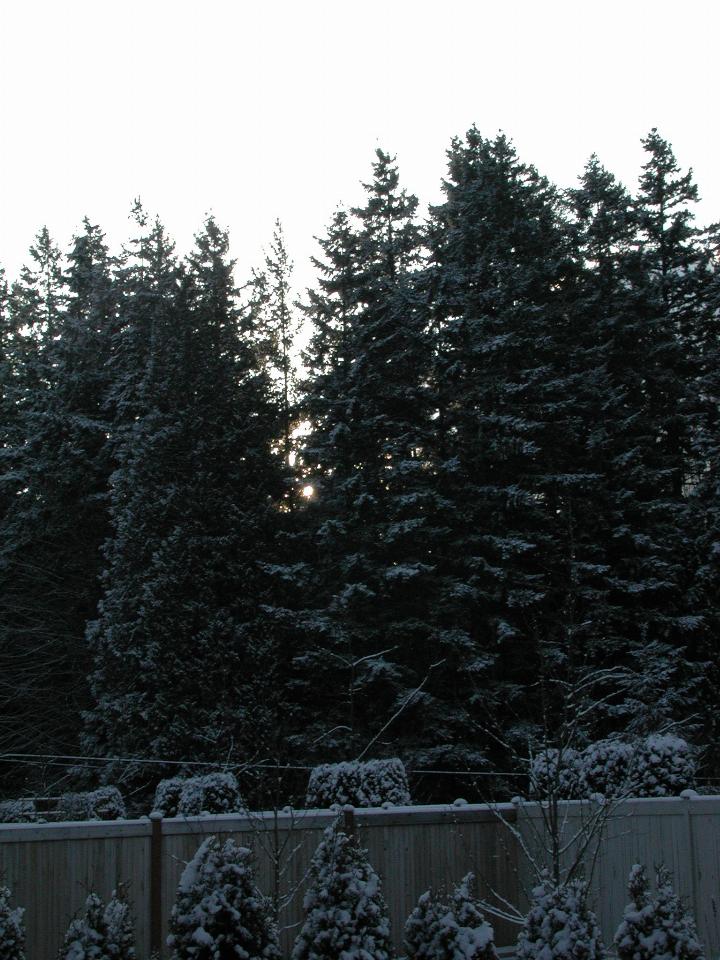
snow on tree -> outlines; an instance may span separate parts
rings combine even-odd
[[[673,889],[670,875],[665,868],[659,867],[656,871],[657,892],[653,894],[643,865],[635,864],[631,869],[628,885],[630,899],[614,939],[618,960],[704,960],[704,950],[698,937],[695,921]]]
[[[25,930],[23,922],[23,908],[17,907],[11,909],[10,902],[11,892],[6,886],[0,886],[0,960],[25,960]]]
[[[153,806],[153,811],[159,812],[165,817],[171,818],[177,816],[180,799],[184,785],[188,779],[184,777],[173,777],[161,780],[157,785],[154,797]]]
[[[587,884],[580,880],[572,880],[556,886],[547,877],[532,890],[530,909],[518,938],[516,955],[518,960],[604,960],[606,952],[595,915],[587,906]]]
[[[610,798],[625,796],[645,797],[678,795],[683,789],[693,786],[696,769],[696,752],[683,738],[669,734],[657,734],[631,742],[616,738],[606,739],[589,745],[580,752],[568,747],[561,750],[550,747],[538,751],[531,757],[529,770],[530,788],[534,796],[546,797],[552,794],[560,799],[586,798],[598,793]]]
[[[637,757],[631,768],[631,779],[638,796],[677,796],[682,790],[693,786],[696,772],[696,753],[685,740],[675,735],[650,735],[641,743],[637,752]]]
[[[241,811],[243,805],[237,780],[233,774],[228,772],[218,772],[189,778],[183,784],[177,808],[178,815],[185,816],[230,813]]]
[[[129,905],[122,891],[114,890],[110,899],[104,911],[104,919],[107,931],[107,948],[109,956],[114,960],[136,960],[135,938],[133,924]]]
[[[367,859],[366,852],[360,847],[356,838],[348,836],[337,823],[327,828],[311,863],[311,885],[304,898],[305,920],[292,952],[292,960],[343,960],[347,957],[361,957],[365,960],[390,960],[394,953],[390,937],[389,917],[379,878]]]
[[[173,960],[254,960],[279,960],[276,926],[271,918],[268,902],[255,887],[252,852],[229,839],[222,842],[215,837],[207,837],[182,873],[170,920],[170,934],[167,941]]]
[[[67,930],[57,960],[115,960],[116,954],[111,952],[105,913],[106,908],[101,899],[96,893],[92,893],[87,897],[83,915],[72,920]]]
[[[126,818],[126,808],[122,795],[117,787],[108,785],[92,791],[63,794],[57,803],[56,810],[57,816],[61,819],[71,821],[98,820],[117,820]]]
[[[530,759],[529,776],[531,797],[546,797],[551,794],[562,799],[571,799],[577,797],[580,791],[581,774],[580,763],[580,756],[577,751],[570,747],[562,748],[546,747],[534,752]]]
[[[329,807],[335,804],[343,805],[348,804],[360,807],[375,807],[387,804],[395,806],[407,805],[411,802],[406,770],[401,760],[397,758],[364,761],[348,761],[335,764],[323,764],[313,769],[310,775],[306,798],[306,807]]]
[[[430,890],[421,895],[417,905],[406,922],[404,936],[406,955],[413,960],[496,960],[497,956],[494,944],[494,932],[492,926],[485,920],[479,903],[473,893],[474,875],[470,873],[461,882],[450,897],[436,894]]]

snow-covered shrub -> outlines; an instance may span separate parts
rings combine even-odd
[[[390,937],[389,917],[379,878],[368,861],[366,853],[354,837],[347,836],[337,823],[327,829],[311,863],[311,885],[304,898],[305,920],[292,952],[292,960],[339,960],[354,956],[365,960],[389,960],[394,955]]]
[[[607,955],[595,914],[587,907],[587,886],[583,881],[575,880],[556,886],[546,877],[532,892],[530,910],[518,938],[516,954],[517,960],[601,960]]]
[[[582,784],[582,795],[589,796],[599,793],[609,798],[622,796],[628,792],[631,784],[630,778],[634,768],[636,750],[629,744],[619,740],[608,739],[589,745],[579,757],[579,765]]]
[[[130,912],[129,904],[121,892],[114,890],[110,899],[104,911],[104,916],[107,932],[107,941],[108,953],[112,960],[135,960],[136,954],[133,924]]]
[[[628,885],[630,899],[614,939],[618,960],[703,960],[704,952],[698,936],[694,920],[674,891],[669,873],[662,867],[656,871],[657,891],[656,896],[651,893],[645,869],[642,865],[636,864],[631,869]]]
[[[216,837],[209,837],[201,845],[182,873],[170,921],[170,935],[167,942],[174,960],[280,960],[276,928],[271,918],[268,901],[257,892],[254,881],[252,852],[247,848],[239,846],[231,838],[221,843]]]
[[[24,948],[25,944],[25,931],[23,921],[23,908],[17,907],[13,909],[10,905],[11,891],[6,887],[0,885],[0,960],[25,960]]]
[[[567,747],[561,752],[554,748],[541,749],[531,759],[529,775],[531,796],[543,798],[553,796],[559,799],[588,798],[598,793],[609,798],[625,796],[642,797],[676,795],[693,784],[696,766],[694,749],[684,740],[674,735],[652,735],[643,740],[631,743],[617,739],[607,739],[591,744],[580,753]]]
[[[109,948],[107,924],[105,918],[105,906],[97,894],[91,893],[87,898],[83,915],[72,920],[66,933],[57,960],[114,960]]]
[[[342,806],[349,804],[359,807],[377,807],[385,805],[401,806],[411,804],[407,775],[402,760],[395,758],[365,761],[351,761],[319,765],[312,770],[307,789],[306,806],[323,808],[338,804]]]
[[[17,800],[8,800],[0,802],[0,823],[17,823],[38,822],[39,819],[34,801],[31,799],[19,799]]]
[[[187,781],[184,777],[174,777],[161,780],[157,785],[154,797],[153,806],[153,811],[161,813],[165,817],[171,818],[177,816],[182,790]]]
[[[404,936],[406,954],[412,960],[496,960],[493,928],[484,918],[480,906],[473,893],[474,875],[468,874],[449,897],[428,891],[419,898],[418,904],[406,922]]]
[[[573,748],[558,749],[550,747],[539,750],[531,757],[529,775],[531,796],[543,798],[552,796],[558,799],[567,799],[576,798],[580,792],[581,773],[579,767],[579,755]]]
[[[56,812],[60,819],[70,821],[101,820],[106,821],[126,818],[126,808],[121,794],[117,787],[111,786],[104,786],[93,791],[85,792],[64,794],[57,803]]]
[[[646,797],[677,796],[682,790],[693,786],[696,770],[695,751],[685,740],[674,735],[651,735],[640,743],[637,749],[631,775],[633,795]]]
[[[178,804],[177,814],[183,816],[232,813],[242,811],[242,801],[237,780],[233,774],[228,772],[219,772],[185,779]]]

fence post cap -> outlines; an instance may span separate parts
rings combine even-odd
[[[682,791],[681,790],[680,797],[687,800],[691,800],[700,797],[699,793],[693,789],[689,788]]]
[[[152,811],[149,815],[149,819],[152,821],[158,821],[163,819],[163,813],[159,811]]]

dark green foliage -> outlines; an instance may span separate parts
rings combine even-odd
[[[114,302],[108,252],[99,229],[86,221],[84,231],[75,238],[63,273],[59,253],[44,229],[31,250],[32,263],[11,290],[3,347],[6,377],[5,441],[1,450],[4,497],[8,503],[1,520],[0,573],[1,602],[0,661],[3,689],[0,740],[4,751],[33,748],[43,752],[77,752],[78,715],[86,702],[88,658],[83,638],[86,621],[92,616],[99,596],[100,547],[108,531],[106,493],[111,468],[103,403],[108,389],[107,361],[114,318]]]
[[[96,705],[89,714],[85,742],[93,753],[227,762],[229,746],[255,745],[253,708],[262,695],[251,682],[265,580],[260,563],[273,532],[274,498],[282,493],[281,473],[271,447],[268,379],[260,366],[250,331],[243,330],[235,305],[226,235],[209,219],[185,268],[178,266],[160,223],[149,226],[141,210],[137,216],[141,234],[126,258],[119,277],[121,320],[114,357],[117,460],[111,494],[112,534],[105,548],[107,564],[100,614],[87,633],[95,659],[92,687]],[[152,774],[140,768],[123,772],[147,784]]]

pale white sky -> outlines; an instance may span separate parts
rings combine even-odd
[[[37,229],[45,222],[64,249],[85,213],[104,228],[114,249],[127,236],[130,201],[139,194],[151,212],[158,212],[184,253],[208,210],[229,228],[240,281],[258,261],[278,215],[283,221],[299,284],[311,281],[308,260],[336,205],[361,200],[360,180],[368,177],[376,145],[397,154],[404,183],[426,203],[438,201],[449,140],[475,123],[486,136],[502,128],[514,141],[521,155],[562,186],[572,185],[592,151],[632,188],[643,158],[639,140],[654,124],[673,144],[681,165],[694,167],[701,194],[700,221],[720,220],[717,44],[720,32],[720,4],[715,0],[432,0],[0,0],[0,115],[3,131],[0,153],[0,262],[14,278]]]

